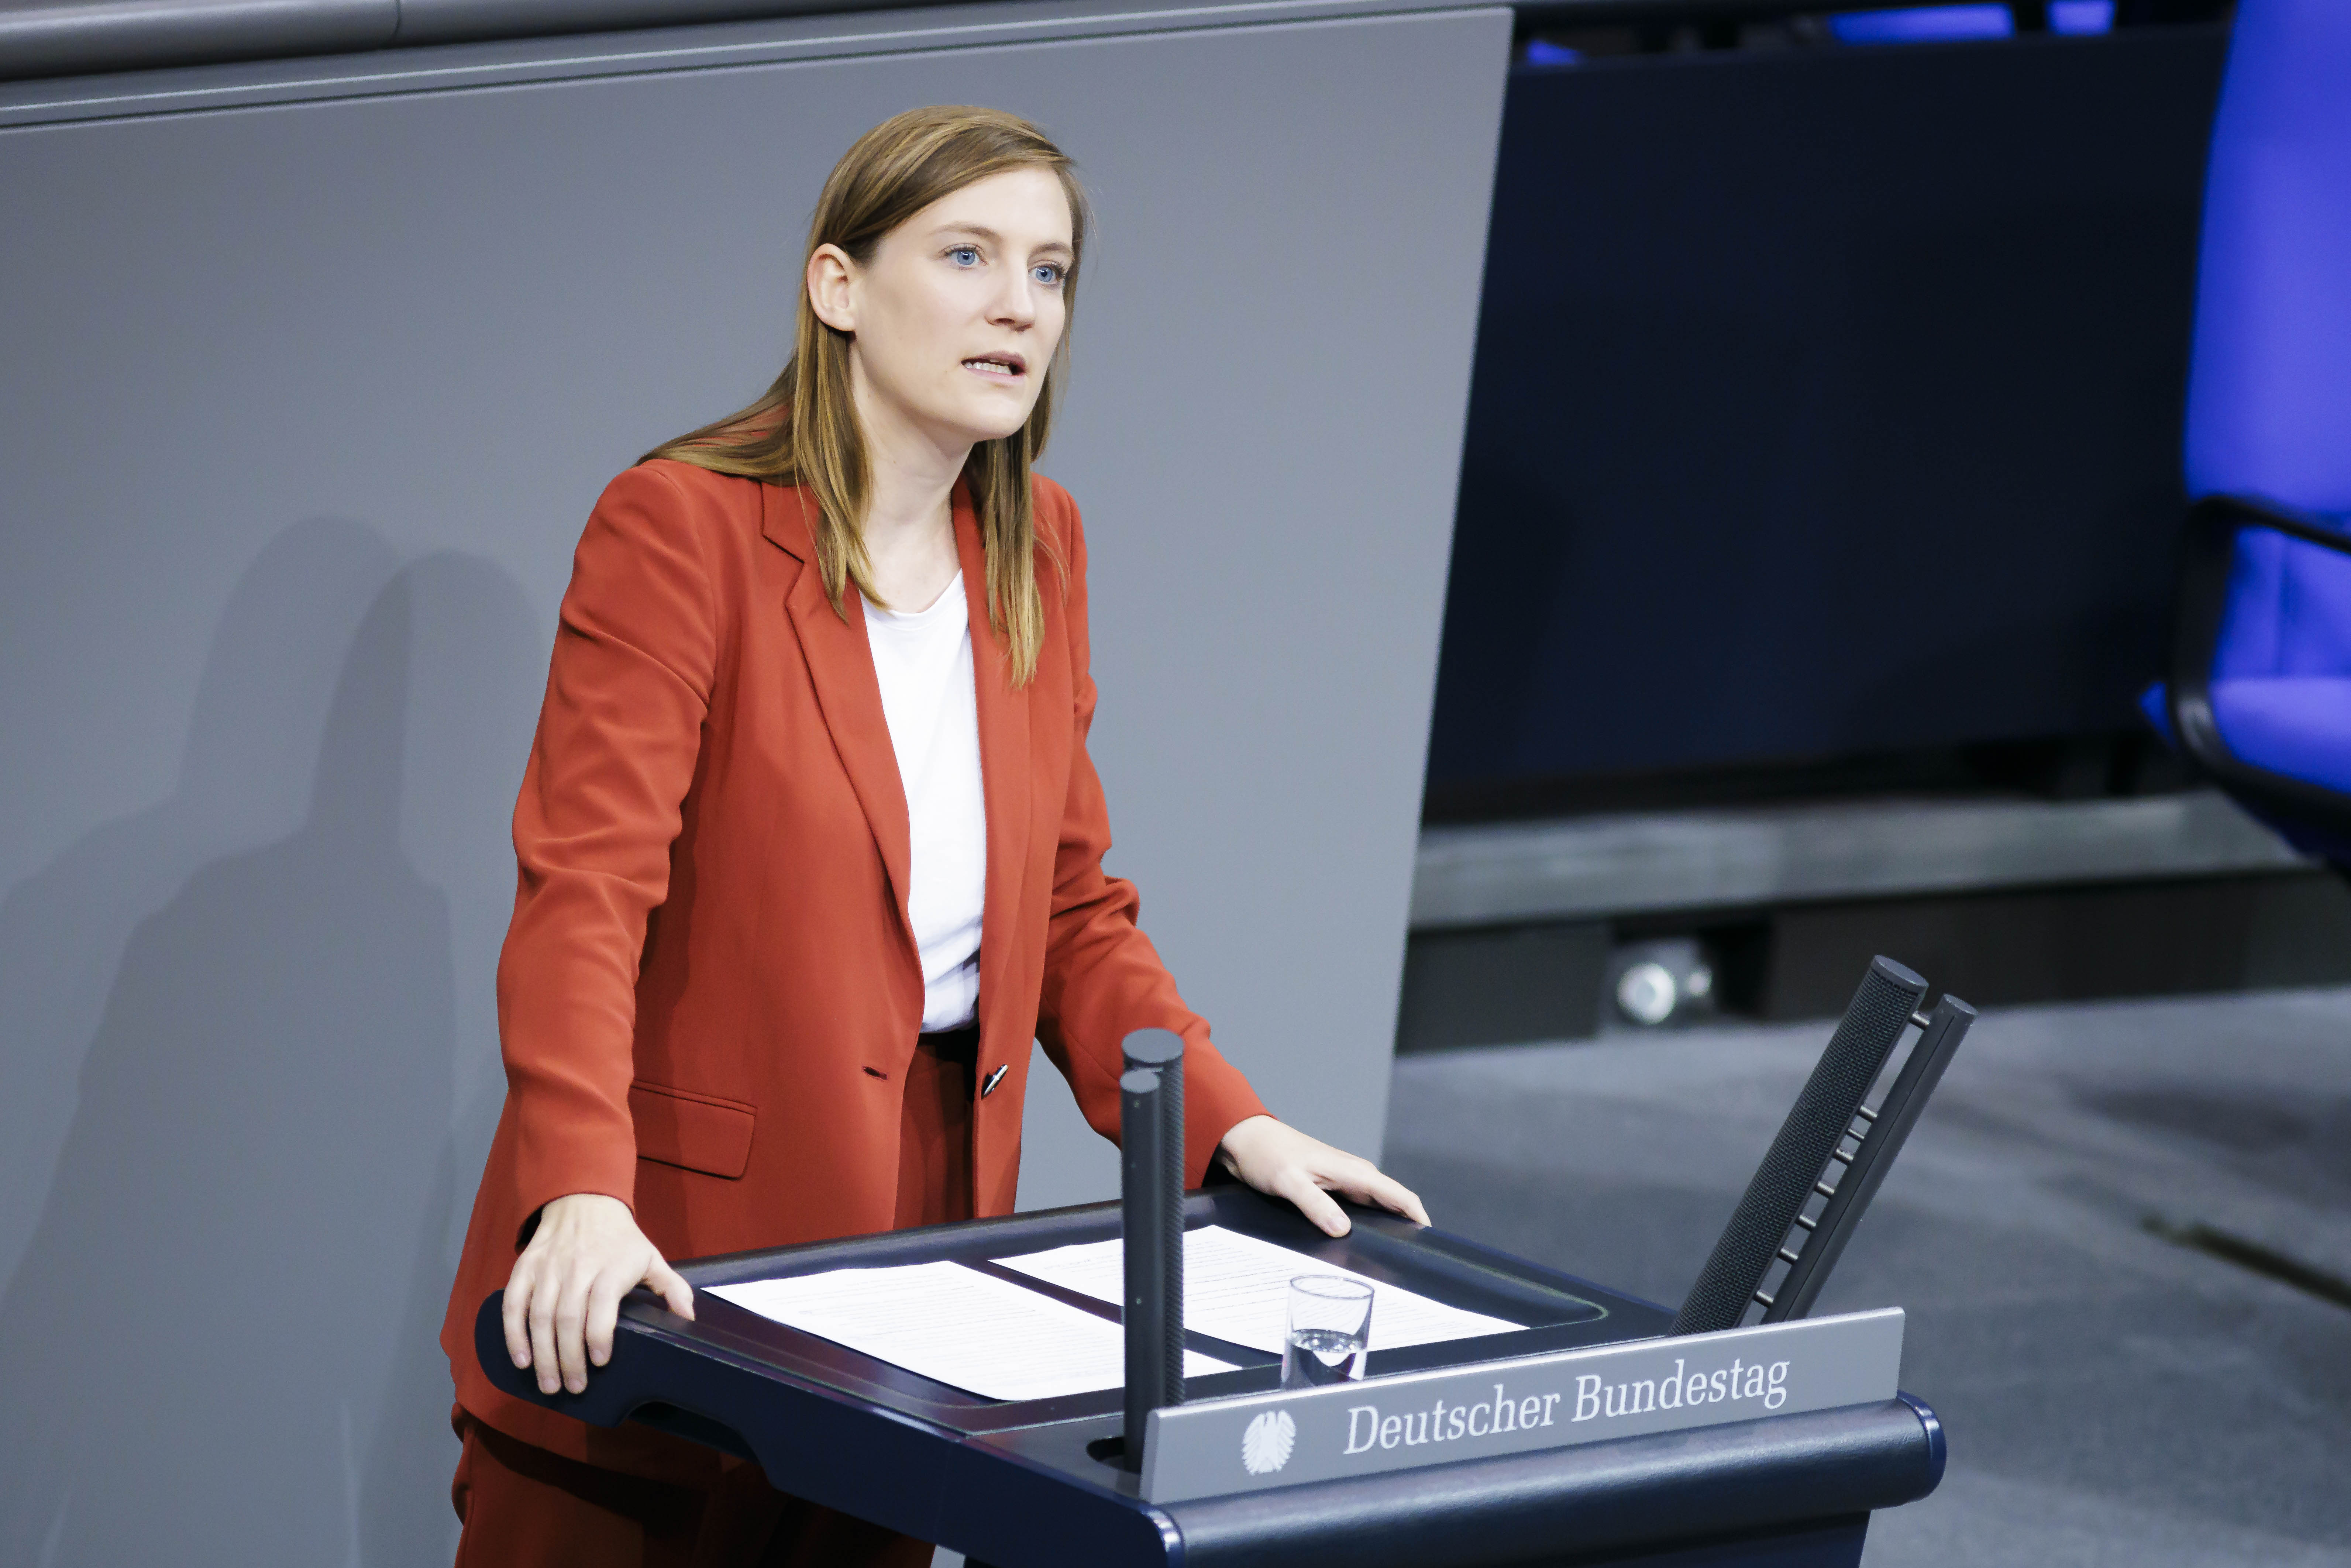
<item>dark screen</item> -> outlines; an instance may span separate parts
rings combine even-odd
[[[1512,780],[1683,771],[2122,729],[2157,663],[2182,505],[2179,455],[2204,151],[2226,43],[2220,29],[2197,26],[1992,44],[1648,57],[1513,71],[1505,115],[1432,742],[1431,800]]]

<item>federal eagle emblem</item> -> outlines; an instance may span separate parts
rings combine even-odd
[[[1256,1416],[1245,1431],[1242,1445],[1243,1465],[1251,1475],[1260,1475],[1278,1471],[1285,1466],[1294,1448],[1296,1430],[1292,1417],[1286,1410],[1273,1409]]]

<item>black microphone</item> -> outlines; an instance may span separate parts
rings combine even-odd
[[[1821,1187],[1822,1172],[1850,1131],[1863,1102],[1928,989],[1926,980],[1889,957],[1876,957],[1785,1123],[1769,1150],[1668,1331],[1675,1335],[1716,1332],[1738,1327],[1809,1198]]]

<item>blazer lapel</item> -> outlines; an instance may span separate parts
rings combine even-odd
[[[1029,836],[1032,766],[1029,727],[1029,686],[1012,686],[1007,649],[989,620],[985,556],[967,486],[959,481],[954,492],[954,524],[966,594],[975,669],[977,722],[987,824],[986,885],[980,956],[980,998],[983,1019],[1019,940],[1017,933]],[[1026,1058],[1027,1041],[1018,1042],[1018,1052]]]
[[[809,520],[814,510],[814,499],[802,488],[763,486],[763,531],[770,541],[802,561],[785,599],[831,737],[873,834],[893,891],[902,928],[912,942],[908,901],[912,883],[909,814],[870,650],[862,601],[852,584],[845,591],[846,619],[835,611],[824,591]]]

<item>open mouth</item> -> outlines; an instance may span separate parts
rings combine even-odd
[[[1016,379],[1025,373],[1025,363],[1019,356],[1006,355],[971,358],[962,361],[964,367],[982,375]]]

